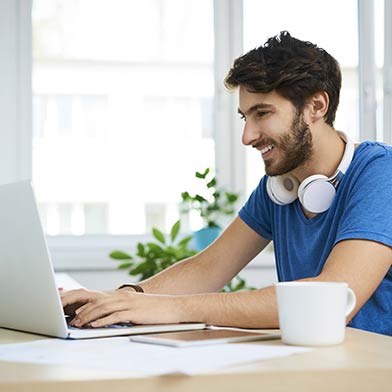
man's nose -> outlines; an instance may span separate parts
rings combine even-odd
[[[260,138],[260,133],[256,126],[254,125],[250,122],[246,122],[244,126],[242,137],[242,143],[247,146],[251,145]]]

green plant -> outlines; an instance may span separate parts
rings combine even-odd
[[[203,180],[204,190],[203,195],[199,194],[192,195],[186,191],[181,194],[183,205],[182,212],[188,212],[191,210],[196,210],[204,221],[205,227],[220,227],[218,221],[221,216],[229,216],[234,214],[235,210],[234,206],[239,197],[239,194],[227,191],[225,189],[218,187],[218,183],[217,178],[210,173],[210,168],[206,168],[203,173],[197,172],[195,174],[196,178]]]
[[[121,262],[117,269],[129,269],[129,275],[135,276],[139,276],[139,280],[143,280],[148,278],[165,269],[179,261],[188,257],[195,255],[197,252],[188,248],[192,236],[188,236],[176,242],[181,226],[180,221],[177,221],[172,227],[168,238],[157,228],[152,229],[153,236],[157,242],[148,242],[144,244],[139,242],[137,245],[137,251],[134,256],[119,250],[111,252],[109,256],[113,259]]]
[[[179,261],[196,254],[197,252],[189,248],[189,244],[193,236],[188,236],[178,241],[177,240],[180,230],[182,224],[178,220],[172,227],[167,237],[159,230],[153,227],[152,232],[156,242],[138,243],[136,254],[132,255],[123,251],[117,250],[113,251],[109,254],[110,258],[120,262],[117,269],[129,270],[128,274],[134,276],[138,276],[138,280],[144,280],[154,275]],[[246,282],[241,278],[238,275],[221,290],[227,292],[253,288],[246,287]]]

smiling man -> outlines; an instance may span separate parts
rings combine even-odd
[[[356,145],[342,132],[335,130],[333,125],[339,101],[341,75],[338,63],[327,52],[313,44],[293,38],[285,31],[278,36],[270,38],[264,45],[245,54],[235,61],[224,82],[228,88],[239,91],[239,113],[245,121],[242,142],[258,151],[264,163],[266,174],[232,223],[212,245],[192,258],[187,259],[136,285],[125,285],[116,290],[107,292],[76,290],[62,294],[63,306],[75,305],[79,308],[73,322],[76,327],[89,323],[93,328],[124,321],[139,323],[169,323],[199,321],[215,325],[261,328],[278,328],[278,315],[274,288],[270,287],[246,292],[220,293],[219,290],[273,240],[279,281],[305,280],[312,281],[346,281],[355,292],[357,299],[356,307],[347,320],[352,327],[392,335],[392,205],[390,198],[392,187],[392,148],[381,143],[367,142]]]

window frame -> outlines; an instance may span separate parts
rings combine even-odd
[[[32,0],[2,0],[0,4],[0,53],[4,53],[0,62],[0,76],[1,80],[0,99],[0,160],[0,182],[5,183],[31,178],[32,172],[32,99],[31,83],[32,67],[32,22],[31,18]]]
[[[377,108],[376,95],[376,74],[375,51],[375,35],[374,16],[375,12],[374,7],[374,0],[358,0],[358,29],[359,59],[358,63],[359,109],[359,116],[360,136],[361,140],[376,140],[377,134],[376,112]]]
[[[31,16],[33,0],[2,0],[0,4],[0,52],[6,54],[0,63],[0,75],[2,87],[0,93],[0,145],[0,183],[32,178],[32,23]],[[241,124],[236,113],[237,97],[224,89],[223,79],[234,58],[241,54],[243,49],[243,0],[214,0],[215,61],[214,66],[215,89],[214,106],[214,119],[216,146],[216,168],[221,184],[235,190],[245,189],[245,148],[240,144]],[[134,249],[138,241],[145,241],[152,237],[148,235],[141,236],[87,235],[85,236],[64,236],[48,237],[48,243],[56,270],[86,270],[115,269],[117,264],[108,262],[108,253],[115,249]],[[392,108],[392,49],[387,44],[392,26],[392,5],[385,0],[385,18],[384,111],[384,141],[392,142],[391,116]],[[364,12],[366,0],[358,0],[359,18],[358,28],[361,32],[364,27],[370,31],[375,26],[371,19],[373,12]],[[369,35],[359,34],[360,55],[359,66],[363,65],[364,61],[374,49],[374,42],[368,42]],[[263,255],[258,258],[260,265],[274,265],[273,257]],[[364,100],[366,93],[365,80],[360,75],[360,98]],[[367,134],[361,126],[360,135],[362,141]],[[374,7],[374,1],[370,0],[370,7]],[[363,116],[370,111],[365,110]]]
[[[384,54],[383,77],[383,131],[384,129],[383,138],[384,142],[392,145],[392,46],[389,38],[392,36],[392,1],[384,0]]]

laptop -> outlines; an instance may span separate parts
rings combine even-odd
[[[73,328],[68,326],[61,303],[59,292],[56,286],[54,271],[40,219],[37,205],[32,186],[29,180],[15,183],[0,185],[0,275],[1,279],[0,290],[0,327],[66,339],[79,339],[175,331],[205,329],[205,323],[192,323],[145,325],[119,324],[101,328]]]

